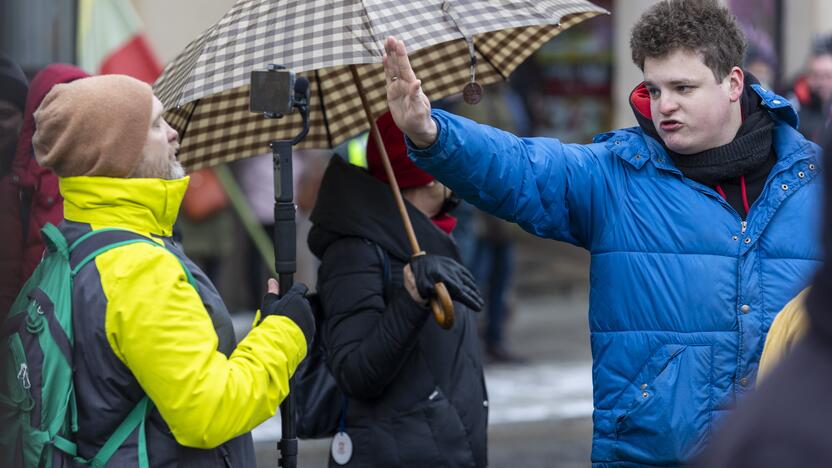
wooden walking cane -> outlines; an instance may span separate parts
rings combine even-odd
[[[355,65],[350,65],[350,69],[360,97],[366,116],[370,125],[370,133],[380,151],[381,159],[399,212],[413,253],[412,258],[426,254],[421,249],[417,240],[397,182],[384,144],[372,115],[364,90]],[[443,283],[437,282],[434,287],[436,298],[430,298],[430,303],[434,318],[443,329],[450,329],[454,324],[454,308],[447,289]]]

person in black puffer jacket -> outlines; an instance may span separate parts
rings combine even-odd
[[[369,173],[334,157],[325,174],[311,220],[314,225],[308,237],[309,248],[321,261],[317,287],[325,314],[322,333],[330,371],[347,399],[344,430],[354,446],[350,459],[340,464],[330,457],[330,466],[369,467],[487,467],[487,426],[488,404],[474,312],[483,306],[470,273],[461,264],[456,245],[449,235],[456,221],[446,213],[452,204],[450,192],[407,159],[404,137],[387,113],[379,119],[379,128],[404,197],[417,239],[427,255],[411,259],[409,245],[372,138],[368,146]],[[454,301],[455,321],[452,328],[444,331],[434,320],[425,299],[432,295],[432,283],[443,279]],[[389,263],[389,285],[385,293],[385,263]],[[384,261],[376,246],[380,246],[388,261]]]

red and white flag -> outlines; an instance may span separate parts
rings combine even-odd
[[[129,0],[78,0],[78,19],[77,52],[80,67],[91,74],[126,74],[152,84],[163,70],[142,31],[141,21]]]

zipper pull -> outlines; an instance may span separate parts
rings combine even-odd
[[[741,232],[743,235],[746,231],[747,227],[747,221],[743,220],[741,223]]]
[[[20,369],[17,375],[18,380],[20,380],[23,388],[28,390],[31,386],[28,373],[28,367],[26,363],[22,363],[20,366]]]

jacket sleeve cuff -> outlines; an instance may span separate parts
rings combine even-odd
[[[406,144],[410,158],[414,161],[419,158],[430,158],[440,153],[444,145],[443,142],[446,137],[446,125],[443,124],[441,111],[432,111],[431,116],[437,127],[437,136],[435,141],[430,145],[424,148],[417,147],[411,139],[405,135]]]
[[[288,310],[278,315],[273,316],[282,316],[291,320],[301,331],[306,341],[307,347],[311,344],[314,337],[316,328],[314,320],[310,314],[303,313],[303,311]],[[266,316],[264,320],[272,316],[274,315]]]

